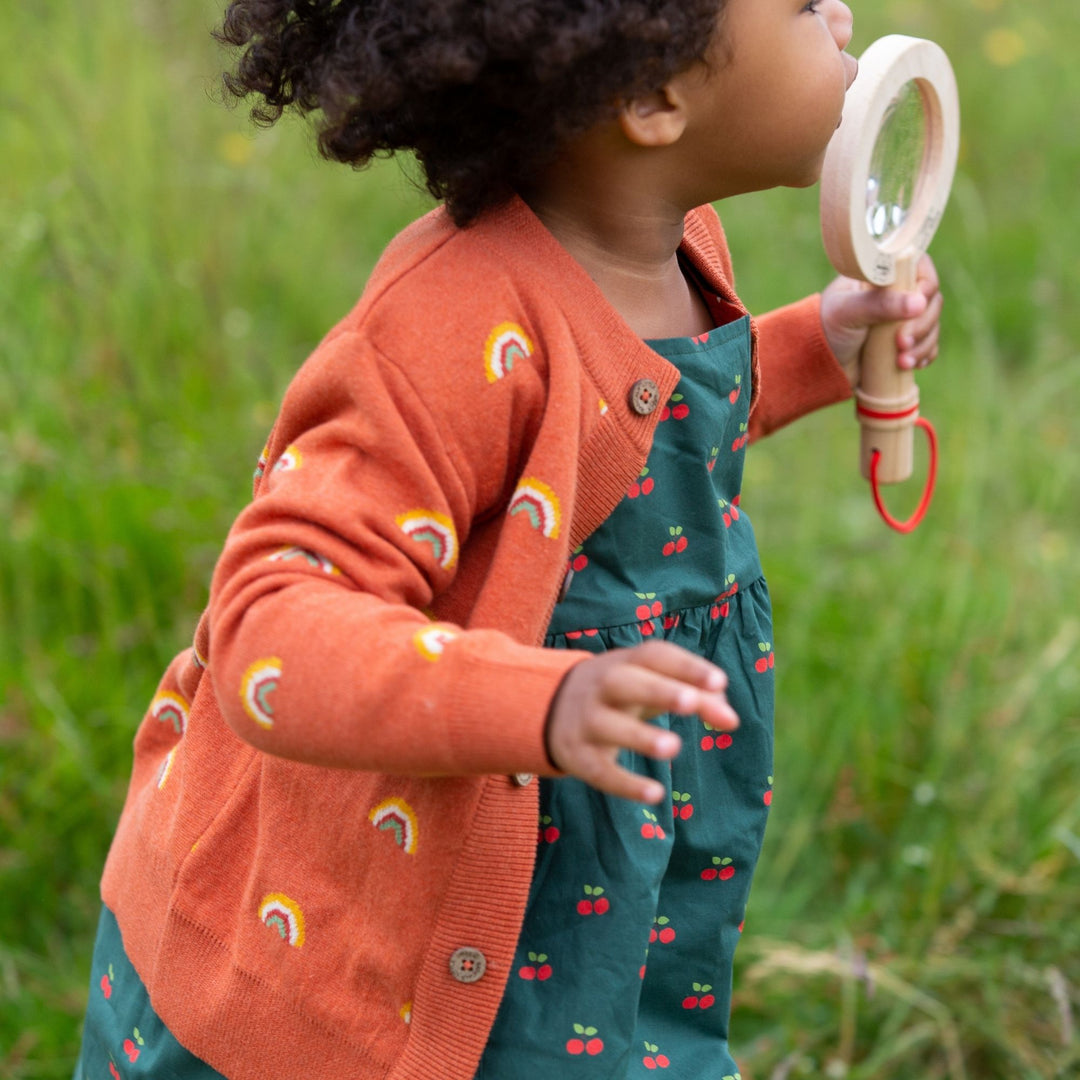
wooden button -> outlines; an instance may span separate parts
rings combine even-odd
[[[630,404],[633,411],[639,415],[644,416],[651,414],[659,404],[659,390],[657,384],[652,379],[644,378],[636,381],[630,391]]]
[[[463,983],[474,983],[483,977],[486,971],[486,958],[480,950],[469,947],[463,947],[454,951],[450,958],[449,964],[452,977],[456,980]]]

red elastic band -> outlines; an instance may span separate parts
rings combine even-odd
[[[910,518],[904,522],[899,521],[892,516],[885,507],[880,490],[877,473],[881,453],[878,449],[873,451],[870,464],[870,480],[874,501],[880,515],[889,526],[901,533],[910,533],[920,524],[931,502],[936,482],[938,459],[938,447],[936,433],[929,420],[920,417],[914,423],[926,431],[930,451],[927,481],[920,503]]]
[[[871,410],[859,405],[857,408],[858,415],[872,419],[885,420],[900,420],[915,414],[919,408],[919,404],[917,403],[909,409],[897,412],[884,412]]]

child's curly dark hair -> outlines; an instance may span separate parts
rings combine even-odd
[[[462,225],[524,187],[536,170],[554,157],[563,142],[614,111],[629,96],[658,87],[673,74],[704,58],[725,0],[231,0],[217,38],[243,50],[233,71],[223,77],[228,92],[240,99],[254,93],[263,99],[251,109],[256,122],[269,125],[290,105],[303,114],[318,112],[318,147],[325,157],[361,167],[377,155],[414,149],[432,195],[445,200],[453,219]]]

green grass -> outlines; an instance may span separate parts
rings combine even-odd
[[[933,249],[948,297],[942,360],[920,378],[924,407],[943,439],[940,487],[926,524],[909,538],[885,530],[857,473],[855,427],[848,409],[828,410],[754,447],[746,487],[776,605],[779,697],[776,803],[739,960],[735,1023],[745,1077],[1026,1078],[1080,1076],[1080,680],[1079,459],[1070,435],[1080,404],[1080,266],[1072,252],[1078,215],[1080,13],[1072,0],[884,0],[860,12],[856,51],[889,30],[935,38],[950,52],[960,80],[966,134],[953,201]],[[162,5],[148,1],[0,4],[0,161],[0,691],[0,1075],[16,1080],[69,1076],[85,993],[99,872],[127,781],[132,733],[166,661],[189,641],[221,539],[246,496],[252,467],[290,371],[356,297],[382,245],[425,204],[394,164],[357,174],[316,161],[302,124],[253,137],[243,115],[215,103],[214,5]],[[812,192],[768,192],[723,207],[744,297],[759,311],[827,281]],[[899,514],[914,503],[916,482],[888,494]]]

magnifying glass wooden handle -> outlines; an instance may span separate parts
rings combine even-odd
[[[859,384],[855,392],[857,417],[861,429],[860,466],[863,477],[869,479],[871,475],[871,463],[875,450],[880,453],[876,470],[879,483],[898,483],[910,478],[913,470],[913,444],[914,426],[919,414],[919,391],[912,371],[898,368],[896,337],[900,322],[879,324],[871,329],[861,355]],[[914,257],[897,259],[895,281],[888,287],[890,291],[914,291],[917,279],[917,261]]]

